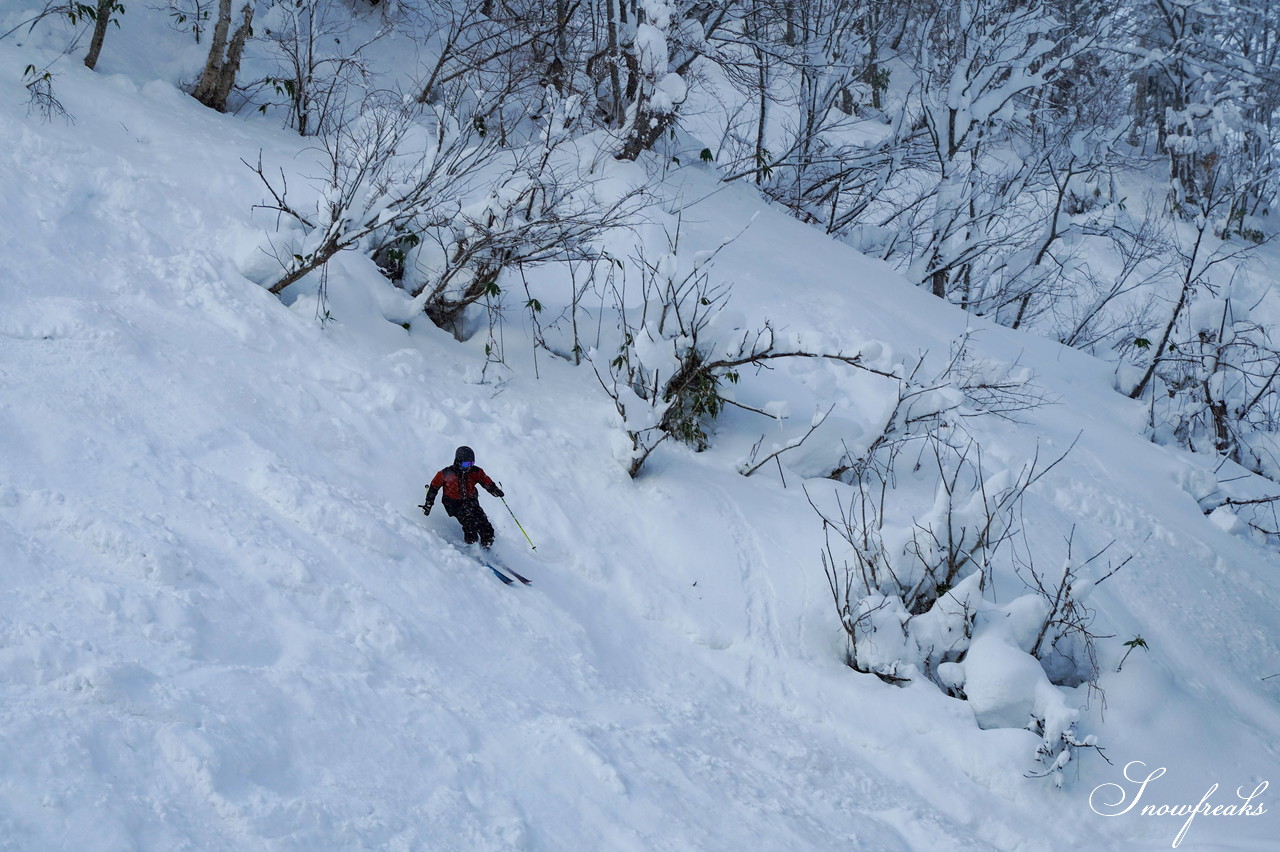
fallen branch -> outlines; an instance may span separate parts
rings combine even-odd
[[[808,431],[797,440],[793,440],[769,455],[756,464],[749,467],[740,467],[739,472],[744,476],[748,477],[770,461],[777,458],[783,453],[800,446],[821,426],[834,410],[834,403],[822,416],[814,421]]]

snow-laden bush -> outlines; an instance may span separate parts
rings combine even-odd
[[[709,428],[730,400],[723,386],[739,382],[741,368],[782,359],[813,358],[833,361],[890,378],[894,376],[875,353],[812,350],[796,339],[782,337],[767,321],[758,329],[745,329],[725,318],[730,285],[712,280],[711,267],[717,253],[728,243],[689,262],[679,255],[678,231],[669,237],[669,251],[655,259],[641,252],[628,264],[619,262],[624,274],[610,280],[618,324],[618,347],[612,358],[596,350],[589,356],[601,386],[614,403],[627,442],[623,452],[629,476],[636,477],[651,453],[670,437],[701,451],[709,446]],[[626,273],[629,269],[640,277],[640,302],[628,302]]]
[[[1266,310],[1257,310],[1266,299],[1266,291],[1251,292],[1247,282],[1237,280],[1238,265],[1253,247],[1222,241],[1212,232],[1228,213],[1233,196],[1225,191],[1201,201],[1194,223],[1169,231],[1168,272],[1176,282],[1167,313],[1155,306],[1142,317],[1137,335],[1116,348],[1130,361],[1121,365],[1116,374],[1131,398],[1149,401],[1148,433],[1157,442],[1178,444],[1192,450],[1220,455],[1275,480],[1280,474],[1274,452],[1280,432],[1280,348],[1274,341]]]
[[[1218,298],[1202,298],[1191,305],[1180,320],[1176,339],[1155,372],[1163,392],[1153,394],[1151,409],[1153,437],[1162,442],[1176,443],[1196,451],[1218,454],[1273,479],[1280,478],[1280,465],[1275,460],[1276,436],[1280,431],[1280,347],[1273,341],[1271,328],[1254,320],[1241,301],[1228,295]]]
[[[892,681],[916,676],[899,670],[912,665],[931,680],[940,664],[957,661],[967,649],[983,592],[991,582],[994,560],[1016,529],[1016,514],[1026,489],[1052,467],[1034,459],[1018,470],[986,470],[979,446],[949,426],[897,443],[856,471],[851,498],[847,503],[837,496],[837,511],[831,515],[819,508],[829,540],[822,559],[849,643],[849,664],[857,670],[876,673]],[[912,512],[909,502],[918,489],[893,487],[899,477],[914,480],[914,485],[932,488],[932,506]],[[945,689],[956,692],[953,684],[940,682]]]
[[[314,193],[308,204],[291,200],[285,177],[272,178],[258,161],[255,170],[272,199],[259,206],[282,214],[268,251],[280,265],[265,285],[276,294],[323,267],[340,252],[354,251],[373,259],[386,275],[413,295],[412,312],[423,312],[438,325],[462,336],[458,321],[465,308],[498,291],[500,275],[512,268],[582,258],[600,236],[631,221],[644,190],[643,186],[618,185],[582,163],[580,150],[562,156],[561,147],[575,140],[576,101],[548,95],[549,110],[539,120],[539,131],[521,147],[505,147],[487,129],[485,109],[458,113],[447,104],[421,105],[393,99],[367,103],[361,117],[320,135],[324,172],[313,176]]]
[[[1068,556],[1059,573],[1049,574],[1009,544],[1018,533],[1025,493],[1066,455],[1045,462],[1037,455],[1019,466],[992,468],[981,448],[957,423],[961,413],[977,414],[985,405],[1010,404],[1001,387],[1026,404],[1035,394],[1006,377],[1002,382],[987,364],[982,370],[960,358],[936,380],[913,387],[905,381],[884,429],[851,464],[842,465],[837,473],[852,488],[836,490],[834,508],[810,497],[828,535],[822,563],[846,642],[846,664],[894,684],[927,679],[951,696],[968,700],[981,727],[1024,727],[1040,736],[1037,756],[1057,782],[1076,748],[1097,746],[1075,730],[1081,715],[1076,691],[1093,689],[1098,675],[1086,592],[1103,579],[1089,575],[1098,556],[1079,565]],[[997,570],[1023,578],[1026,592],[1005,603],[996,602],[992,583]]]

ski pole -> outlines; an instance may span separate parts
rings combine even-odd
[[[530,544],[532,549],[536,552],[536,547],[525,530],[516,517],[510,507],[505,500],[505,497],[500,497],[500,499],[511,515],[517,526]]]

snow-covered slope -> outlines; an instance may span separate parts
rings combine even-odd
[[[505,368],[486,368],[482,339],[463,344],[419,321],[409,331],[387,320],[401,300],[361,263],[333,263],[326,324],[307,294],[286,305],[245,276],[262,267],[265,232],[249,208],[262,194],[241,158],[291,162],[302,145],[289,135],[204,109],[170,85],[64,67],[58,91],[75,124],[27,116],[19,74],[25,53],[0,45],[0,497],[0,847],[18,849],[1103,849],[1168,847],[1185,819],[1096,813],[1089,793],[1118,781],[1130,760],[1168,769],[1145,793],[1144,804],[1194,804],[1216,782],[1218,803],[1277,775],[1278,680],[1260,680],[1280,669],[1274,553],[1205,519],[1198,505],[1207,463],[1142,440],[1142,412],[1112,390],[1107,367],[1078,353],[974,321],[714,176],[703,164],[672,170],[662,187],[673,198],[702,198],[681,215],[682,243],[707,249],[742,231],[716,264],[744,321],[850,347],[870,340],[902,355],[941,348],[972,326],[982,356],[1031,368],[1053,404],[981,428],[994,461],[1016,464],[1041,448],[1077,447],[1030,495],[1025,521],[1038,548],[1053,549],[1074,527],[1081,552],[1107,545],[1136,558],[1094,594],[1105,672],[1086,719],[1115,765],[1085,753],[1062,790],[1026,777],[1037,738],[1025,730],[979,730],[969,706],[924,685],[896,688],[842,666],[840,637],[818,555],[823,532],[797,479],[734,470],[762,432],[773,442],[804,430],[734,411],[706,454],[664,444],[636,482],[619,465],[614,409],[590,370],[531,351],[512,310]],[[487,504],[501,536],[497,554],[536,583],[508,590],[459,550],[455,524],[417,511],[424,484],[462,442],[473,446],[539,548],[533,554],[500,502]],[[752,404],[785,403],[800,424],[820,403],[854,436],[882,418],[888,390],[830,364],[743,378]],[[1277,829],[1270,816],[1197,819],[1181,848],[1267,848]],[[1114,674],[1125,640],[1140,632],[1150,645]]]

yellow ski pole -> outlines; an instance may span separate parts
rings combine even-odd
[[[516,517],[504,497],[500,497],[500,499],[508,510],[516,524],[531,546],[532,550],[536,551],[536,547],[525,530]]]

